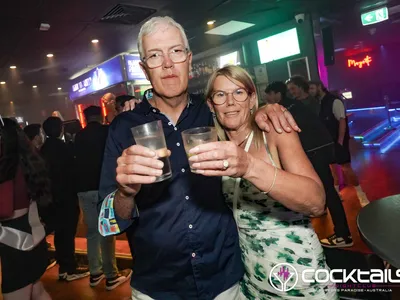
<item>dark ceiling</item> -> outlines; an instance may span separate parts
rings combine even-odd
[[[136,40],[139,29],[147,13],[153,13],[146,8],[157,10],[153,15],[169,15],[176,19],[186,29],[193,53],[198,53],[249,33],[292,19],[296,13],[312,13],[326,18],[325,23],[343,24],[343,12],[359,14],[360,9],[373,5],[379,1],[359,0],[127,0],[123,1],[111,0],[5,0],[0,11],[0,81],[6,81],[7,93],[1,93],[2,88],[0,85],[0,113],[3,106],[10,101],[22,105],[31,102],[32,86],[37,85],[43,99],[52,96],[65,96],[67,94],[56,90],[60,85],[66,93],[69,87],[68,80],[76,72],[99,63],[119,53],[136,49]],[[216,20],[219,25],[231,20],[251,22],[257,25],[241,33],[227,37],[208,36],[203,33],[210,28],[206,24],[206,20]],[[132,15],[124,18],[121,24],[111,22],[107,16],[118,11],[126,11]],[[39,30],[40,23],[50,23],[50,30],[45,32]],[[46,57],[46,53],[53,53],[54,57],[50,59]],[[92,44],[91,39],[99,39],[99,44]],[[10,65],[16,65],[18,69],[10,70]],[[112,10],[118,3],[123,5]],[[141,8],[130,8],[125,6],[137,6]],[[104,16],[108,21],[101,21]]]

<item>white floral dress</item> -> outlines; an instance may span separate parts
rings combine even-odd
[[[322,248],[308,218],[301,214],[288,209],[281,204],[262,192],[249,182],[243,179],[240,182],[237,194],[237,203],[234,199],[235,185],[237,181],[235,178],[223,177],[223,192],[229,206],[233,209],[238,228],[242,257],[245,267],[245,274],[241,283],[241,298],[258,300],[273,299],[333,300],[338,298],[330,282],[324,284],[303,282],[300,273],[306,269],[329,269],[326,263]],[[297,284],[291,290],[284,292],[274,288],[269,279],[271,270],[279,263],[287,263],[293,266],[299,275]],[[275,164],[267,146],[267,151],[273,165]],[[246,146],[247,152],[251,142],[252,134]],[[312,275],[306,277],[312,280]],[[295,281],[294,276],[289,281]]]

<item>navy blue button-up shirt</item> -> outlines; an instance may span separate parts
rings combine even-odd
[[[173,124],[166,116],[150,105],[146,98],[133,110],[120,115],[111,123],[105,150],[100,187],[100,199],[104,199],[117,188],[116,179],[116,160],[124,150],[135,143],[130,128],[161,119],[168,149],[172,152],[170,159],[172,170],[172,177],[165,181],[148,185],[143,185],[135,200],[137,207],[132,213],[134,220],[124,220],[115,215],[118,229],[116,233],[126,231],[132,253],[136,256],[131,282],[131,286],[155,299],[212,299],[238,282],[244,273],[241,257],[236,225],[230,210],[225,204],[222,192],[221,177],[206,177],[191,172],[180,133],[187,129],[204,126],[212,126],[213,122],[211,113],[205,102],[201,97],[193,95],[189,104],[182,113],[177,124]]]

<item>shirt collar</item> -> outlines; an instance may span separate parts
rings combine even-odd
[[[143,112],[147,115],[152,112],[155,113],[160,113],[159,109],[155,107],[151,106],[150,102],[149,101],[153,96],[153,89],[149,89],[145,91],[144,94],[141,104],[141,108],[143,109]],[[188,94],[189,102],[188,100],[187,109],[190,106],[194,105],[194,102],[190,94]]]

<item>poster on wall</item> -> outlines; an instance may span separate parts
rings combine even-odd
[[[308,57],[302,57],[304,58],[294,59],[296,60],[291,60],[287,62],[288,66],[289,77],[299,75],[307,79],[307,80],[311,80],[310,72],[309,68]]]
[[[268,75],[267,71],[266,64],[262,64],[264,65],[255,66],[254,69],[256,81],[257,84],[264,83],[268,83]]]

